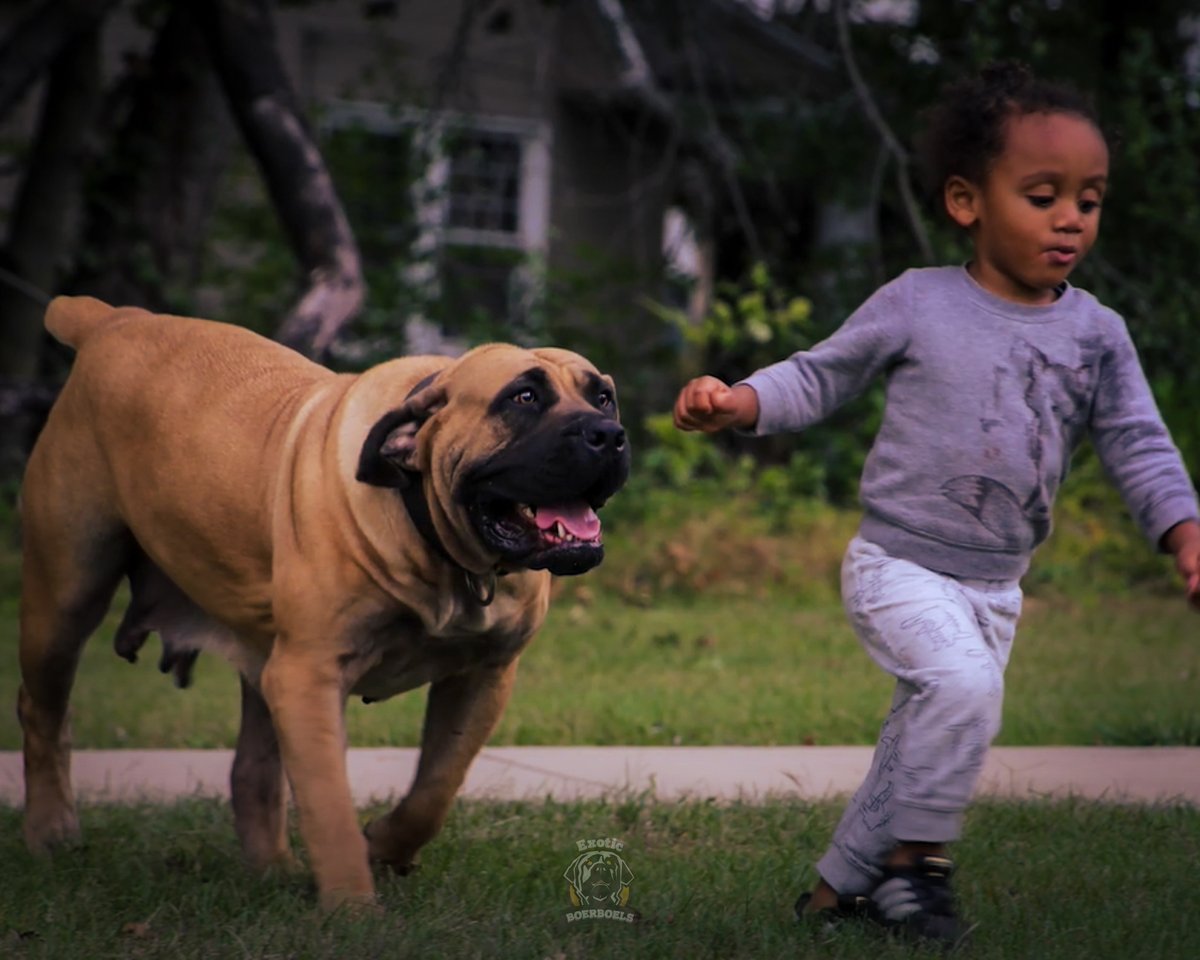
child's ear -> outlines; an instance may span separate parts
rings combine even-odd
[[[961,176],[950,176],[943,187],[943,198],[947,212],[951,219],[963,228],[969,228],[974,225],[978,218],[979,192],[976,186]]]

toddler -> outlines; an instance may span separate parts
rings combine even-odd
[[[1108,146],[1089,103],[1072,89],[1037,79],[1021,65],[1004,62],[952,86],[927,117],[921,157],[951,219],[968,233],[973,253],[967,265],[911,269],[878,290],[828,339],[729,386],[708,375],[688,382],[674,404],[675,425],[682,430],[798,431],[819,421],[882,375],[886,385],[886,408],[860,482],[863,517],[842,564],[842,596],[854,629],[873,661],[896,678],[895,694],[866,779],[851,800],[817,869],[820,881],[797,904],[797,913],[833,919],[861,914],[930,942],[952,945],[964,936],[948,883],[954,868],[945,847],[960,835],[963,815],[1001,721],[1003,677],[1023,599],[1019,584],[1034,550],[1050,533],[1052,505],[1074,450],[1086,434],[1150,543],[1172,554],[1194,604],[1200,596],[1200,528],[1195,489],[1157,409],[1123,319],[1067,280],[1096,239],[1109,168]]]

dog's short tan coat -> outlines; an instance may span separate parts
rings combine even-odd
[[[514,444],[514,421],[495,412],[506,384],[535,368],[556,404],[536,430],[569,416],[596,417],[595,384],[608,383],[583,357],[560,349],[530,350],[495,343],[456,359],[420,357],[389,361],[358,375],[336,374],[238,326],[116,307],[82,297],[56,299],[47,311],[47,329],[78,352],[72,372],[31,455],[22,495],[24,550],[19,711],[24,733],[27,843],[37,851],[74,838],[79,831],[69,775],[67,702],[82,644],[103,617],[120,577],[129,576],[134,596],[117,641],[131,658],[149,630],[158,630],[168,653],[204,648],[221,651],[242,673],[243,714],[231,783],[237,833],[249,862],[258,869],[287,862],[285,770],[324,907],[373,900],[370,859],[404,869],[441,826],[471,762],[492,731],[510,695],[519,653],[543,621],[550,598],[550,575],[544,570],[508,569],[480,537],[458,495],[464,475]],[[393,811],[361,830],[347,782],[343,709],[350,693],[380,698],[430,683],[419,767],[410,791]],[[369,432],[399,408],[413,421],[387,438],[423,491],[434,536],[422,536],[396,490],[356,479]],[[618,457],[624,438],[608,431],[604,456]],[[494,600],[479,595],[494,582]]]

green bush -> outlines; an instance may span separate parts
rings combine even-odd
[[[677,330],[684,344],[698,356],[704,371],[729,380],[812,345],[820,336],[814,321],[812,303],[808,298],[793,294],[774,282],[766,265],[756,262],[741,283],[719,282],[711,308],[705,317],[695,320],[683,310],[652,302],[645,304],[652,312]]]
[[[845,319],[831,310],[818,314],[811,300],[775,280],[764,263],[755,263],[740,283],[719,283],[710,311],[697,322],[683,311],[660,304],[647,304],[652,311],[678,332],[686,355],[683,366],[693,375],[705,373],[731,383],[824,339]],[[824,421],[794,435],[751,439],[731,434],[719,435],[714,442],[746,470],[748,459],[764,465],[757,481],[759,492],[771,502],[780,497],[815,497],[842,505],[853,502],[867,449],[881,419],[884,389],[878,383]],[[656,478],[661,471],[690,479],[714,473],[712,440],[696,437],[681,439],[671,436],[669,415],[651,418],[644,424],[652,447],[639,458],[639,469],[649,469]]]

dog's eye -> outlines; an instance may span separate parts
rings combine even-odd
[[[510,399],[514,404],[521,405],[530,405],[535,404],[538,400],[538,396],[535,390],[529,388],[525,388],[513,394]]]
[[[597,395],[596,405],[602,409],[609,409],[613,407],[614,403],[614,398],[612,392],[608,390],[603,390]]]

